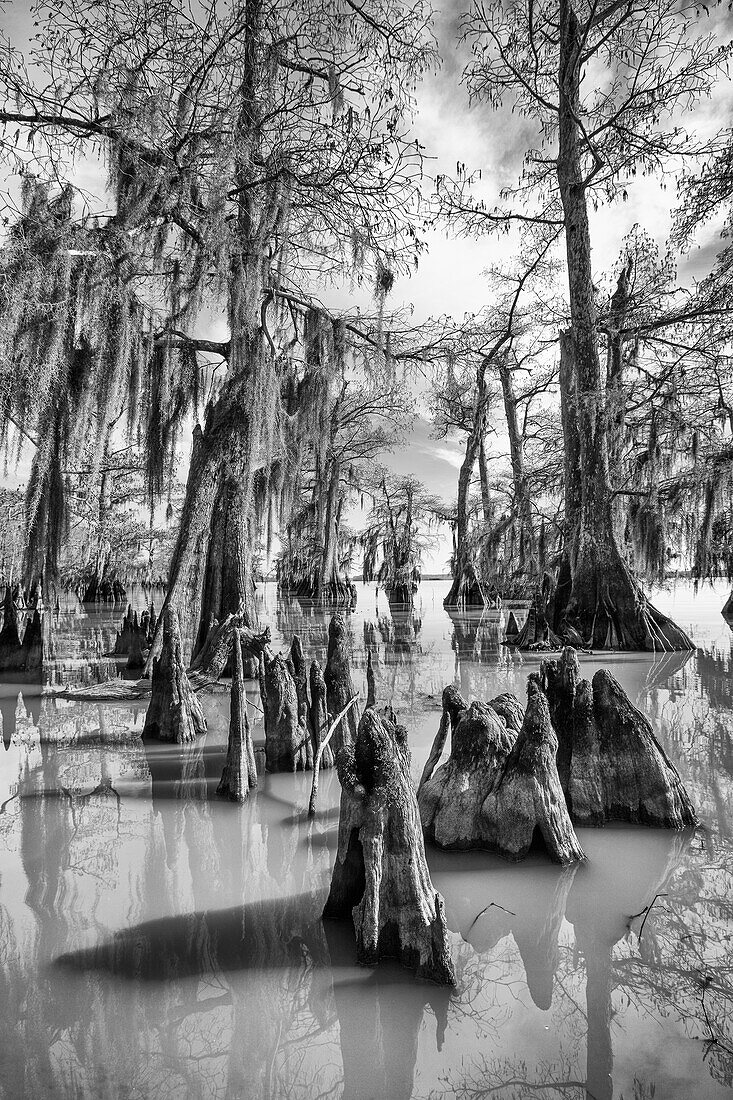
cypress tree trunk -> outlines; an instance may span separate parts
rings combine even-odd
[[[531,579],[539,574],[539,562],[536,537],[524,461],[524,446],[517,415],[517,400],[514,391],[512,374],[506,356],[499,362],[499,370],[510,449],[510,456],[515,503],[520,523],[520,567]]]
[[[454,573],[451,588],[444,600],[444,607],[484,607],[487,602],[480,579],[468,555],[469,511],[469,490],[471,478],[480,446],[480,440],[475,430],[467,437],[464,459],[459,472],[455,536]]]
[[[578,120],[580,113],[581,30],[570,0],[560,0],[559,117],[559,146],[557,176],[564,215],[571,321],[570,346],[573,371],[568,370],[569,404],[576,404],[581,480],[580,514],[576,542],[571,558],[572,587],[561,624],[573,628],[590,646],[628,649],[665,650],[692,648],[692,643],[681,629],[646,602],[621,554],[614,531],[611,483],[609,473],[607,412],[598,347],[598,329],[594,296],[586,191]]]
[[[229,614],[241,615],[242,625],[257,629],[258,623],[254,581],[252,573],[252,556],[250,526],[247,518],[245,494],[240,483],[233,478],[228,478],[220,487],[213,508],[201,588],[201,602],[197,634],[192,659],[202,650],[213,624],[224,622]]]
[[[454,552],[454,562],[453,579],[450,591],[444,600],[444,607],[484,607],[488,601],[474,563],[470,560],[468,548],[469,524],[469,496],[470,484],[477,457],[483,456],[481,476],[483,505],[485,517],[489,508],[483,444],[485,429],[485,361],[477,369],[477,390],[472,428],[466,440],[464,459],[459,472]]]
[[[491,495],[489,484],[488,469],[488,464],[485,446],[485,435],[482,433],[479,443],[479,465],[481,489],[482,507],[483,518],[486,525],[490,524],[492,518]]]

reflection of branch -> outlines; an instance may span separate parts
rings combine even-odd
[[[638,937],[640,943],[646,921],[653,906],[658,898],[668,896],[668,892],[661,892],[656,894],[648,906],[644,907],[640,912],[631,916],[627,922],[627,926],[630,930],[632,921],[644,914],[644,918],[641,925]]]
[[[3,802],[0,806],[0,813],[5,812],[7,805],[19,796],[19,791],[17,791]]]
[[[708,974],[703,974],[701,978],[701,996],[700,1001],[706,1024],[710,1034],[706,1041],[708,1048],[705,1055],[706,1056],[712,1046],[718,1046],[729,1054],[733,1055],[733,1048],[717,1037],[711,1022],[709,1016],[705,1002],[705,994],[711,983],[711,979]]]

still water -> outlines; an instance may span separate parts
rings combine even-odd
[[[190,748],[141,742],[145,706],[66,701],[34,684],[0,683],[4,749],[0,750],[0,1098],[88,1097],[133,1100],[430,1098],[689,1100],[730,1096],[733,1077],[733,691],[730,632],[719,613],[728,592],[678,586],[655,599],[688,630],[699,648],[695,654],[610,656],[603,659],[648,717],[688,786],[703,824],[694,836],[631,827],[578,831],[588,862],[562,871],[538,853],[515,867],[487,854],[427,852],[433,880],[445,899],[459,983],[455,992],[439,989],[390,964],[369,970],[355,966],[352,929],[320,922],[336,843],[339,788],[335,773],[323,773],[316,821],[306,819],[310,775],[261,776],[257,793],[243,808],[216,798],[227,738],[228,694],[220,690],[205,696],[209,733]],[[501,615],[448,616],[440,604],[447,582],[423,583],[413,614],[392,615],[384,598],[360,586],[357,610],[350,617],[355,685],[363,687],[367,647],[377,656],[378,703],[391,702],[410,732],[415,776],[419,775],[439,721],[441,690],[454,680],[469,699],[511,690],[524,697],[526,678],[540,658],[514,657],[501,646]],[[55,680],[80,681],[112,646],[120,611],[89,614],[76,605],[61,612],[55,627]],[[267,585],[262,592],[262,621],[271,623],[276,646],[300,632],[307,655],[325,658],[328,616],[283,600]],[[250,718],[259,720],[258,695],[252,684]],[[589,677],[600,663],[588,656],[581,662]]]

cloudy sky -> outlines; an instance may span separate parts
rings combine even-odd
[[[428,75],[418,89],[415,130],[429,158],[427,172],[454,175],[456,162],[464,163],[469,173],[481,169],[483,195],[491,205],[497,201],[500,189],[516,181],[531,134],[523,121],[509,111],[493,112],[484,103],[471,108],[461,77],[467,54],[458,41],[464,0],[443,3],[436,10],[435,25],[442,61],[440,68]],[[510,257],[516,242],[512,237],[494,235],[476,239],[457,238],[444,231],[433,231],[428,235],[429,248],[413,278],[398,280],[389,301],[394,306],[409,306],[416,321],[447,314],[459,319],[466,312],[477,312],[490,303],[484,272],[488,266]],[[624,236],[638,221],[663,249],[670,227],[674,188],[665,190],[658,180],[639,175],[628,184],[628,200],[592,214],[593,263],[599,275],[614,265]],[[454,499],[462,449],[460,439],[436,439],[431,436],[430,407],[426,386],[419,387],[418,419],[405,445],[397,449],[388,461],[397,472],[417,475],[436,494],[448,502]],[[709,269],[719,245],[719,226],[704,226],[689,256],[680,261],[680,276],[687,281]],[[698,133],[729,124],[733,100],[730,81],[721,82],[712,99],[696,109],[695,128]],[[0,9],[0,21],[12,38],[21,42],[27,35],[30,18],[25,0],[13,0]],[[429,572],[442,570],[450,548],[445,538],[425,566]],[[721,31],[728,34],[731,16],[724,10],[713,9]],[[7,479],[17,483],[27,476],[27,461]],[[96,167],[82,168],[84,185],[93,185]],[[343,292],[336,295],[339,304],[345,304]],[[496,463],[503,462],[499,443]],[[502,440],[501,425],[497,425],[497,439]]]

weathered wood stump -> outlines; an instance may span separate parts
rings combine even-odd
[[[351,678],[350,662],[346,628],[343,616],[337,612],[332,618],[329,625],[327,661],[324,676],[327,692],[326,698],[328,711],[333,717],[342,712],[356,693]],[[356,736],[358,724],[358,715],[353,707],[348,715],[347,721],[341,725],[334,735],[333,751],[335,756],[349,741],[353,742]]]
[[[329,717],[326,706],[326,686],[322,670],[318,661],[314,659],[311,664],[309,674],[310,696],[308,702],[308,727],[313,747],[314,761],[318,756],[322,740],[326,734],[329,723]],[[333,768],[335,760],[331,742],[322,749],[320,766],[321,770]]]
[[[619,821],[661,827],[680,829],[697,824],[695,812],[676,769],[657,740],[647,719],[632,703],[614,676],[606,669],[597,670],[591,683],[581,678],[577,655],[572,648],[566,646],[560,659],[542,661],[540,674],[549,704],[551,718],[559,741],[558,770],[572,820],[580,826],[601,826],[608,821]]]
[[[260,690],[264,714],[266,766],[269,772],[290,772],[309,769],[313,767],[313,745],[305,724],[300,722],[298,692],[286,660],[281,654],[273,654],[267,646],[262,652],[260,666]]]
[[[325,919],[353,918],[356,935],[357,959],[361,964],[374,965],[382,958],[393,957],[422,977],[443,984],[456,984],[449,950],[443,902],[434,889],[427,866],[416,797],[410,776],[410,759],[406,730],[369,708],[362,716],[354,745],[347,745],[338,756],[337,765],[342,786],[338,846],[329,896],[323,913]]]
[[[308,673],[300,635],[295,634],[292,640],[290,652],[287,662],[289,671],[295,684],[298,703],[298,720],[301,725],[307,726],[308,716]]]
[[[161,654],[153,663],[152,694],[145,721],[143,736],[169,742],[184,743],[195,740],[196,736],[206,731],[206,721],[199,701],[189,681],[183,660],[180,630],[177,612],[170,604],[165,613]]]
[[[420,813],[426,837],[442,848],[454,849],[492,848],[494,842],[493,831],[483,813],[483,804],[496,776],[504,766],[517,736],[491,704],[473,701],[466,711],[462,698],[454,688],[447,688],[443,694],[444,712],[442,726],[447,733],[447,723],[458,719],[452,729],[450,758],[433,774],[422,778],[418,796]],[[440,736],[440,732],[430,756],[433,760]]]
[[[248,718],[242,649],[238,631],[234,631],[233,640],[233,674],[230,699],[230,713],[227,757],[217,792],[238,803],[244,803],[249,796],[249,791],[257,786],[257,772],[252,738]]]
[[[536,674],[528,678],[528,701],[522,727],[502,770],[496,777],[482,807],[487,839],[498,854],[507,859],[517,861],[527,856],[536,832],[540,834],[550,858],[559,864],[568,864],[585,858],[570,820],[556,766],[556,758],[558,743],[551,721],[547,701]]]
[[[516,696],[511,693],[503,693],[490,701],[489,705],[504,721],[508,729],[516,734],[521,731],[525,715],[525,710]]]

